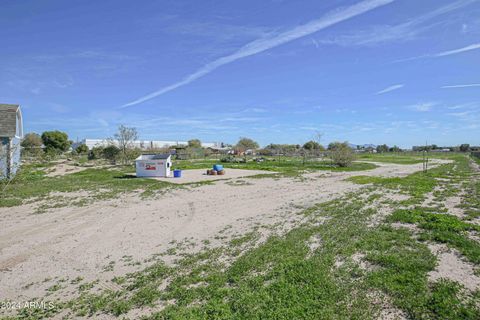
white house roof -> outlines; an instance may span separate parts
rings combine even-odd
[[[11,138],[17,136],[21,138],[23,136],[23,132],[21,112],[19,105],[7,104],[0,104],[0,137],[7,137]]]

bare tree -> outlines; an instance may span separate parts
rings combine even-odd
[[[306,165],[305,164],[309,157],[314,156],[312,157],[318,156],[323,149],[321,142],[323,135],[321,132],[317,131],[313,135],[311,140],[305,143],[301,151],[303,165]]]
[[[322,147],[321,142],[323,137],[323,133],[319,132],[321,131],[316,131],[313,137],[313,141],[315,141],[318,145],[319,146],[317,150],[315,150],[318,157],[318,153],[323,150],[323,145]]]
[[[130,152],[128,152],[134,148],[134,141],[138,139],[138,134],[136,128],[131,127],[127,127],[123,125],[119,125],[117,133],[115,133],[114,138],[115,142],[117,143],[120,150],[121,157],[124,164],[127,164],[130,159]]]

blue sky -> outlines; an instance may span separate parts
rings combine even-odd
[[[233,143],[241,136],[249,136],[264,145],[270,143],[304,143],[320,131],[324,143],[337,140],[354,143],[395,144],[406,147],[427,142],[441,145],[480,144],[480,0],[342,0],[186,1],[176,0],[154,1],[0,0],[0,36],[4,45],[0,53],[0,102],[22,104],[26,131],[65,130],[72,139],[111,137],[119,124],[137,127],[142,139],[180,140],[199,138],[204,141],[221,141]]]

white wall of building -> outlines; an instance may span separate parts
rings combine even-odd
[[[167,159],[155,159],[155,155],[141,155],[135,160],[136,164],[136,177],[171,177],[171,170],[172,164],[170,155]]]
[[[152,140],[137,140],[133,142],[134,147],[145,150],[152,149],[158,149],[162,148],[173,147],[183,145],[188,145],[188,141],[174,141]],[[118,142],[114,140],[100,139],[85,139],[75,144],[74,143],[73,148],[75,148],[79,145],[84,144],[90,149],[94,147],[103,147],[108,146],[111,142],[118,146]],[[213,142],[202,142],[202,147],[206,148],[211,147],[220,147],[221,143]]]

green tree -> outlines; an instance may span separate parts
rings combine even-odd
[[[77,146],[75,150],[78,154],[84,154],[88,153],[89,149],[87,145],[83,144],[81,144]]]
[[[116,146],[112,144],[106,147],[102,150],[102,156],[106,159],[112,161],[110,162],[115,162],[115,161],[120,153],[120,149]]]
[[[399,147],[395,145],[388,150],[391,152],[400,152],[402,151],[400,147],[399,149]]]
[[[468,144],[461,144],[459,148],[460,151],[463,152],[468,152],[470,149],[470,145]]]
[[[389,151],[389,147],[385,144],[381,145],[378,145],[376,149],[378,153],[385,153]]]
[[[68,150],[70,146],[70,141],[68,140],[68,136],[65,132],[57,131],[49,131],[43,132],[41,138],[45,147],[47,152],[51,152],[53,151],[57,153],[64,152]]]
[[[193,148],[200,148],[202,147],[201,142],[199,139],[192,139],[188,141],[188,147]]]
[[[236,148],[242,151],[244,151],[250,149],[255,149],[259,148],[259,144],[255,141],[249,138],[245,137],[241,137],[237,143],[236,146]]]
[[[348,142],[342,142],[344,143],[336,142],[332,146],[332,148],[329,155],[334,164],[335,164],[340,167],[346,167],[350,166],[355,159],[355,154],[353,150],[349,145]]]
[[[21,143],[21,145],[25,152],[26,152],[33,155],[34,154],[39,154],[42,150],[41,148],[43,143],[42,138],[36,133],[29,133],[24,136],[24,137]]]
[[[303,148],[310,151],[315,150],[319,150],[323,147],[317,142],[312,140],[307,142],[303,145]]]
[[[338,148],[339,148],[343,147],[344,143],[345,145],[346,143],[349,148],[348,143],[346,142],[340,142],[336,141],[338,142],[333,142],[329,143],[328,148],[327,146],[328,150],[332,151]]]

